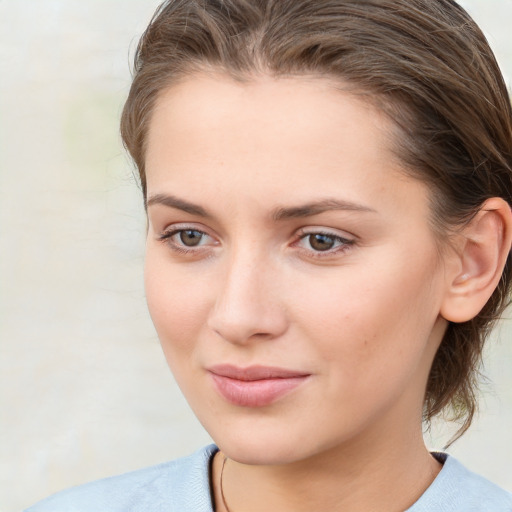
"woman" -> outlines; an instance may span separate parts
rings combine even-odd
[[[69,490],[29,510],[152,510],[247,512],[264,510],[425,511],[511,510],[511,495],[469,471],[447,454],[429,454],[422,437],[422,423],[447,410],[462,423],[459,436],[468,428],[475,410],[475,377],[486,335],[510,298],[512,226],[512,113],[505,85],[484,36],[461,7],[451,0],[174,0],[161,5],[138,46],[133,84],[122,116],[122,137],[139,170],[148,217],[146,287],[149,309],[171,369],[197,416],[216,443],[187,458]]]

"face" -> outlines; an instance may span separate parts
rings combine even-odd
[[[149,309],[171,370],[197,416],[215,441],[231,458],[248,463],[287,463],[378,439],[399,439],[420,431],[422,403],[430,365],[446,325],[439,313],[445,287],[442,260],[429,221],[428,189],[404,174],[389,148],[390,125],[375,109],[323,79],[290,78],[284,79],[259,78],[241,85],[223,76],[196,76],[168,90],[158,98],[148,135],[147,170],[149,224],[145,276]]]

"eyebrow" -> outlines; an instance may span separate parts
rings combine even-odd
[[[348,201],[330,198],[321,200],[294,207],[284,207],[276,209],[272,216],[273,220],[278,221],[293,218],[297,218],[308,217],[332,210],[339,210],[363,212],[369,212],[378,213],[374,209],[363,205]]]
[[[157,194],[150,197],[146,202],[146,209],[150,206],[156,204],[160,204],[169,207],[181,210],[187,213],[201,217],[210,218],[211,216],[203,207],[171,195],[163,194]]]
[[[280,207],[274,210],[271,217],[274,221],[280,221],[293,218],[300,218],[312,216],[328,211],[337,210],[364,212],[371,212],[376,213],[376,210],[364,205],[348,201],[331,198],[325,199],[291,207]],[[146,209],[150,206],[158,204],[184,211],[190,214],[206,218],[214,217],[208,211],[201,206],[179,198],[175,196],[164,194],[157,194],[150,197],[146,202]]]

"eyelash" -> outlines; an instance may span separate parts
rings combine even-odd
[[[210,236],[203,231],[202,231],[191,226],[186,226],[177,228],[165,231],[158,236],[158,240],[164,243],[173,250],[181,254],[188,254],[197,253],[198,249],[202,245],[196,246],[191,246],[191,248],[188,248],[175,242],[172,237],[178,234],[182,233],[186,231],[193,231],[201,234],[206,236]]]
[[[298,248],[302,252],[307,252],[308,257],[319,258],[326,258],[346,252],[355,244],[355,240],[346,238],[328,231],[317,230],[303,231],[298,232],[298,237],[291,245],[295,247],[299,245],[304,240],[311,236],[318,235],[327,237],[333,240],[334,243],[340,243],[336,248],[320,251],[312,249]],[[211,238],[207,233],[192,226],[185,226],[165,231],[158,236],[158,240],[166,244],[172,250],[181,254],[196,254],[201,250],[201,245],[195,246],[187,247],[174,241],[172,237],[186,231],[193,231]]]
[[[355,240],[346,238],[331,232],[324,230],[311,229],[309,230],[304,230],[299,232],[298,239],[291,245],[296,246],[301,242],[311,236],[316,235],[324,236],[332,239],[335,244],[339,242],[339,245],[333,249],[329,249],[324,251],[320,251],[312,249],[307,249],[299,248],[308,253],[308,257],[321,258],[327,258],[345,253],[347,251],[355,244]]]

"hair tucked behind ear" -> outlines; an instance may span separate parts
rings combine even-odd
[[[161,91],[194,72],[216,70],[229,74],[236,80],[249,80],[260,73],[275,76],[314,74],[337,80],[356,94],[364,94],[392,119],[396,128],[395,150],[406,172],[427,184],[431,191],[432,226],[441,239],[473,217],[487,198],[501,197],[512,205],[512,111],[506,88],[492,52],[482,33],[466,12],[453,0],[172,0],[161,4],[140,42],[135,57],[133,84],[122,115],[121,130],[124,142],[139,170],[144,197],[146,192],[144,159],[148,126],[156,99]],[[510,256],[497,289],[479,315],[468,323],[450,324],[432,366],[426,391],[424,411],[426,421],[442,411],[451,409],[452,417],[463,422],[459,434],[468,428],[475,412],[478,371],[484,342],[495,320],[502,312],[510,298],[512,264]]]

